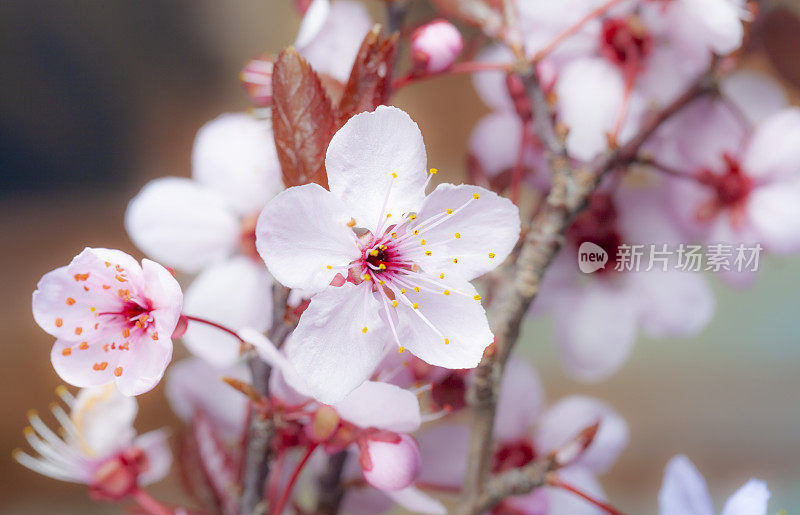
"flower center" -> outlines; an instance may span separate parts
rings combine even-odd
[[[726,168],[723,173],[719,174],[707,169],[698,173],[696,177],[699,182],[710,187],[713,192],[713,198],[699,207],[697,214],[698,220],[707,221],[712,219],[724,209],[729,210],[734,225],[743,223],[745,204],[753,187],[753,180],[742,169],[739,162],[731,156],[727,154],[723,156]]]
[[[617,210],[610,195],[603,193],[594,193],[590,199],[588,206],[574,221],[567,232],[567,237],[578,247],[585,242],[590,242],[602,248],[608,255],[608,261],[612,263],[616,262],[619,246],[624,242],[617,228]],[[615,267],[607,266],[597,270],[594,274],[605,274],[614,271]]]
[[[533,461],[536,457],[536,453],[534,448],[532,442],[527,439],[522,439],[517,441],[501,445],[494,453],[492,463],[492,473],[500,473],[508,470],[522,467]]]
[[[609,18],[603,21],[601,36],[600,53],[612,63],[624,69],[628,69],[632,66],[638,69],[642,61],[649,53],[652,47],[652,39],[637,17],[632,16],[625,18]]]

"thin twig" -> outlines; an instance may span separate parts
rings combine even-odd
[[[316,509],[316,513],[320,515],[333,515],[337,513],[342,499],[344,495],[344,488],[342,484],[342,473],[349,453],[345,450],[332,455],[328,459],[328,465],[326,471],[318,479],[318,483]]]

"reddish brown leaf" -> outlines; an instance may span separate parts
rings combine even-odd
[[[361,112],[374,110],[378,106],[388,103],[391,92],[392,77],[397,48],[398,34],[387,37],[381,35],[380,27],[376,25],[365,37],[358,53],[339,105],[337,118],[339,126],[343,125],[350,117]]]
[[[282,169],[284,184],[288,187],[315,182],[327,188],[327,179],[324,166],[325,152],[335,130],[335,120],[331,103],[319,78],[312,68],[292,47],[281,52],[273,68],[273,130],[278,156]]]
[[[480,28],[486,33],[490,35],[495,35],[499,34],[502,28],[503,24],[502,16],[498,10],[493,9],[487,1],[483,0],[430,0],[440,12],[446,16],[457,19],[463,22]]]

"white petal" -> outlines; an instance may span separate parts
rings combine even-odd
[[[347,205],[358,226],[368,228],[374,233],[377,227],[389,212],[395,216],[418,209],[422,203],[427,175],[426,166],[427,160],[424,142],[418,126],[405,112],[395,107],[379,106],[373,113],[362,113],[353,117],[334,135],[327,149],[326,166],[330,191],[341,198]],[[382,213],[385,202],[386,212]]]
[[[751,140],[744,157],[744,169],[749,175],[764,179],[795,177],[800,173],[800,107],[791,107],[782,110],[770,116],[757,126]]]
[[[744,31],[740,17],[745,8],[737,2],[729,0],[685,0],[680,3],[689,13],[689,17],[695,19],[702,28],[702,38],[708,41],[709,45],[717,54],[724,55],[729,54],[741,46]]]
[[[307,44],[316,37],[328,17],[331,7],[330,0],[313,0],[307,9],[304,15],[294,44],[297,47],[301,47]]]
[[[122,369],[121,375],[116,378],[116,385],[123,394],[131,396],[141,394],[153,389],[161,379],[172,357],[173,345],[169,338],[162,336],[156,341],[146,335],[137,342],[131,341],[131,352],[125,353],[118,363]],[[111,369],[110,361],[107,369]]]
[[[500,441],[512,441],[524,438],[529,434],[537,417],[538,417],[544,401],[544,393],[539,376],[526,360],[518,356],[512,356],[506,366],[502,381],[498,400],[494,431],[495,438]]]
[[[374,427],[399,432],[412,432],[419,428],[421,419],[419,403],[416,396],[409,391],[387,383],[367,381],[354,390],[341,401],[333,405],[338,414],[344,419],[362,428]]]
[[[739,70],[723,78],[720,86],[723,93],[744,115],[751,123],[755,124],[759,123],[769,116],[777,112],[788,105],[788,99],[784,90],[780,84],[769,76],[748,70]]]
[[[800,180],[796,179],[791,181],[779,181],[755,188],[752,192],[747,205],[748,217],[759,237],[760,243],[770,251],[782,255],[792,254],[800,251]]]
[[[312,38],[305,38],[302,32],[306,25],[305,20],[296,44],[297,48],[318,73],[326,74],[342,82],[347,81],[354,61],[361,44],[366,34],[373,27],[373,22],[364,5],[359,2],[344,0],[338,0],[331,5],[323,24],[318,29]],[[306,18],[311,14],[309,9]]]
[[[119,450],[130,443],[133,436],[133,423],[139,410],[135,399],[121,394],[113,384],[93,388],[83,389],[78,393],[70,415],[75,424],[77,430],[83,441],[96,455],[106,456]]]
[[[604,473],[612,466],[628,443],[629,433],[627,423],[615,410],[605,403],[590,397],[575,395],[562,399],[551,407],[541,416],[536,434],[537,451],[544,453],[558,448],[569,442],[586,428],[599,421],[600,426],[593,442],[575,462],[598,474]]]
[[[506,85],[506,74],[501,71],[488,71],[486,72],[479,72],[472,75],[473,84],[478,94],[487,106],[493,109],[503,111],[513,112],[514,107]],[[481,62],[498,63],[511,63],[513,60],[513,54],[504,46],[498,44],[489,47],[478,54],[477,61]]]
[[[183,302],[183,295],[180,285],[171,272],[159,264],[148,259],[142,259],[142,266],[144,289],[144,296],[149,300],[151,309],[150,314],[155,319],[156,329],[165,335],[171,335],[176,327],[182,312]]]
[[[435,515],[443,515],[447,513],[445,506],[439,501],[428,495],[415,487],[411,486],[398,491],[389,491],[383,492],[388,496],[404,508],[415,513]]]
[[[165,428],[145,433],[137,437],[134,442],[134,446],[144,451],[146,458],[146,469],[142,471],[138,477],[138,484],[144,486],[159,481],[168,475],[172,462],[172,455],[168,440],[168,432]]]
[[[451,295],[444,295],[439,291],[429,291],[423,288],[420,292],[408,291],[406,296],[410,302],[419,304],[418,310],[401,302],[397,308],[399,326],[398,330],[400,343],[413,354],[431,365],[452,369],[464,369],[473,368],[478,365],[486,347],[492,343],[494,338],[488,324],[486,314],[479,300],[472,298],[478,293],[471,284],[465,281],[455,280],[449,282],[452,288]],[[428,320],[435,330],[423,321],[420,314]]]
[[[481,187],[465,185],[456,186],[444,183],[438,186],[426,199],[418,215],[416,227],[433,217],[444,214],[449,209],[453,210],[452,215],[448,215],[440,222],[422,234],[431,247],[432,255],[423,257],[418,261],[428,273],[455,272],[459,277],[470,280],[498,267],[512,250],[519,238],[521,226],[518,208],[509,200]]]
[[[146,254],[161,263],[188,272],[196,272],[207,264],[230,254],[235,250],[239,240],[239,222],[222,197],[217,192],[210,190],[190,179],[167,177],[149,182],[129,204],[125,216],[125,227],[132,241]]]
[[[589,160],[608,146],[607,133],[611,131],[623,97],[624,85],[620,72],[604,59],[594,58],[577,59],[565,67],[556,83],[556,93],[558,97],[558,108],[561,121],[569,128],[566,142],[570,155],[581,160]]]
[[[289,359],[299,374],[308,384],[315,398],[324,403],[331,404],[341,401],[348,394],[369,378],[381,360],[389,336],[378,314],[379,304],[371,292],[371,282],[364,282],[359,287],[347,282],[341,287],[331,287],[313,297],[293,335],[294,344],[287,350]],[[363,332],[365,326],[368,332]]]
[[[505,170],[511,169],[516,164],[520,145],[522,125],[519,117],[512,112],[494,112],[483,117],[474,128],[471,135],[469,147],[471,152],[478,160],[481,166],[488,176],[493,177]]]
[[[256,245],[259,253],[274,277],[287,287],[305,289],[311,293],[326,288],[339,270],[330,267],[344,267],[360,255],[353,231],[347,225],[351,218],[346,207],[337,197],[318,185],[310,184],[287,189],[269,202],[259,217],[256,229]],[[341,273],[346,276],[346,269]]]
[[[240,363],[230,367],[216,368],[199,358],[192,357],[179,361],[171,366],[166,378],[166,396],[173,411],[185,422],[190,422],[196,410],[199,409],[208,416],[224,438],[236,439],[242,436],[247,417],[249,404],[247,398],[222,381],[221,377],[230,377],[248,382],[251,380],[249,371],[245,365]]]
[[[187,289],[184,310],[185,314],[202,318],[235,330],[245,327],[250,327],[260,331],[265,331],[270,327],[272,319],[272,281],[264,265],[244,256],[237,256],[206,268]],[[190,321],[183,340],[188,349],[194,354],[217,366],[230,366],[239,359],[240,346],[238,339],[229,334],[211,326],[198,322]]]
[[[271,128],[269,124],[244,113],[228,113],[220,116],[204,125],[197,133],[192,154],[192,175],[197,181],[225,198],[231,208],[241,216],[253,216],[259,213],[268,200],[282,189],[281,172]]]
[[[636,325],[639,312],[637,302],[627,294],[605,284],[590,284],[584,289],[579,287],[573,292],[564,292],[554,308],[556,341],[563,366],[568,372],[581,381],[592,382],[599,381],[613,374],[625,361],[632,350],[636,337]]]
[[[664,477],[659,495],[659,507],[660,515],[714,515],[713,507],[704,478],[700,474],[688,458],[681,454],[672,458],[666,467]]]
[[[768,502],[771,495],[765,482],[759,480],[751,479],[731,496],[726,503],[720,515],[766,515]]]

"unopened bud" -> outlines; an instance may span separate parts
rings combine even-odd
[[[389,491],[396,491],[410,486],[414,481],[419,473],[421,460],[419,446],[414,438],[406,434],[399,434],[394,441],[384,438],[375,438],[368,436],[358,444],[361,451],[359,459],[365,480],[372,486],[380,490]]]
[[[415,71],[426,73],[436,73],[444,71],[453,64],[463,48],[463,38],[455,26],[446,20],[436,20],[416,29],[411,37],[411,48]]]
[[[563,467],[572,463],[579,458],[592,443],[597,435],[601,422],[599,419],[598,421],[582,430],[579,434],[562,446],[554,451],[554,461],[559,467]]]
[[[272,75],[274,60],[272,54],[264,54],[253,59],[247,63],[240,73],[239,78],[243,88],[254,104],[263,107],[271,106],[272,100]]]

